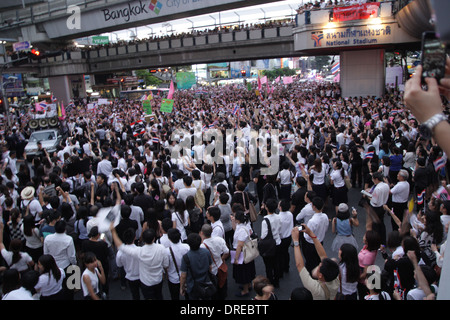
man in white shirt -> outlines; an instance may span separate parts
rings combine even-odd
[[[58,220],[55,225],[55,233],[49,235],[45,237],[43,247],[43,253],[52,255],[55,260],[58,267],[64,270],[65,274],[68,275],[72,273],[67,270],[71,265],[77,265],[76,252],[73,240],[73,238],[65,233],[66,229],[66,220]],[[73,300],[74,291],[67,288],[67,280],[71,276],[67,276],[64,280],[63,284],[63,288],[66,294],[67,299]]]
[[[281,224],[280,217],[275,213],[278,206],[278,204],[276,200],[269,198],[266,203],[266,207],[268,214],[264,218],[261,224],[261,239],[265,239],[268,235],[270,231],[275,242],[276,246],[275,252],[273,256],[263,256],[263,259],[265,266],[267,278],[268,278],[275,288],[279,288],[279,280],[282,274],[281,271]],[[267,219],[270,224],[270,230],[269,229],[269,224],[267,223]]]
[[[407,170],[401,169],[397,175],[398,182],[395,186],[390,189],[390,194],[392,194],[392,204],[394,213],[402,222],[405,209],[406,211],[410,192],[410,186],[408,182],[409,174]],[[393,230],[398,230],[399,228],[395,222],[391,217],[392,226]],[[384,179],[387,181],[387,178]]]
[[[112,173],[113,169],[111,162],[109,159],[109,154],[106,152],[104,152],[102,156],[102,160],[98,163],[97,168],[97,175],[101,173],[105,174],[107,177]]]
[[[215,206],[216,207],[210,207],[206,212],[206,218],[211,222],[212,232],[212,237],[220,237],[224,239],[225,239],[225,233],[223,225],[220,219],[221,212],[219,208]]]
[[[289,211],[290,207],[290,202],[287,198],[280,201],[279,206],[280,230],[281,243],[280,272],[289,272],[290,260],[289,249],[291,242],[291,235],[292,229],[294,225],[293,220],[293,214]]]
[[[143,231],[142,238],[144,242],[144,246],[140,247],[132,247],[124,245],[118,236],[112,223],[110,230],[115,244],[118,249],[131,256],[139,259],[139,271],[142,293],[145,300],[151,299],[154,300],[163,300],[162,291],[164,270],[169,267],[169,258],[163,245],[155,243],[156,235],[155,231],[152,229],[147,229]]]
[[[123,269],[125,273],[125,278],[130,290],[133,300],[140,300],[140,291],[139,268],[139,259],[135,257],[128,255],[122,251],[118,251],[116,255],[116,266]],[[136,245],[134,243],[135,239],[136,239],[134,230],[131,227],[123,232],[124,245],[132,248],[136,248]]]
[[[175,228],[170,228],[167,233],[167,236],[169,240],[169,245],[166,249],[166,253],[168,257],[169,261],[169,266],[167,270],[168,280],[168,285],[170,294],[172,300],[180,300],[180,268],[183,256],[190,250],[189,245],[181,242],[181,234],[179,230]]]
[[[296,220],[299,223],[303,223],[307,224],[314,214],[315,212],[313,208],[312,207],[312,199],[315,198],[316,194],[314,191],[309,191],[305,193],[304,199],[307,204],[303,207],[299,214],[297,215]]]
[[[370,206],[369,210],[372,209],[375,214],[374,219],[372,226],[373,230],[377,231],[380,235],[382,244],[386,244],[386,228],[384,224],[384,219],[385,210],[383,206],[387,203],[389,196],[390,190],[389,185],[384,182],[384,176],[382,172],[376,172],[372,174],[372,179],[374,183],[374,187],[370,201]]]
[[[197,189],[193,185],[193,181],[192,177],[188,176],[184,176],[183,178],[184,188],[180,189],[178,193],[178,198],[183,200],[185,203],[188,196],[195,196]]]
[[[225,260],[229,257],[229,250],[224,239],[220,237],[212,237],[212,227],[208,224],[204,224],[201,230],[200,235],[202,239],[202,243],[201,247],[206,249],[210,252],[213,262],[211,266],[211,273],[217,277],[219,272],[219,268],[224,264],[226,264]],[[215,296],[215,300],[224,300],[226,297],[227,289],[227,285],[226,280],[222,286],[219,282],[219,287],[217,292]]]
[[[320,243],[323,243],[329,225],[329,221],[328,217],[325,213],[321,213],[324,206],[324,202],[321,198],[316,196],[311,202],[312,208],[314,211],[313,215],[306,225],[316,236]],[[319,265],[321,261],[319,256],[315,248],[314,241],[308,234],[304,233],[304,236],[301,243],[303,252],[305,257],[305,266],[307,270],[311,273],[313,269]]]

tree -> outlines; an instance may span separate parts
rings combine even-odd
[[[157,86],[163,82],[163,81],[152,75],[149,71],[144,69],[145,70],[136,70],[135,72],[138,79],[143,79],[146,86]]]
[[[330,66],[330,56],[315,56],[312,64],[314,69],[318,70],[318,72],[321,72],[328,69]]]
[[[272,80],[278,77],[279,76],[292,76],[296,74],[296,72],[294,69],[286,68],[277,68],[279,69],[267,70],[263,70],[262,72],[263,76],[267,76],[268,79]]]

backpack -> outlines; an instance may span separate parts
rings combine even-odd
[[[169,184],[164,182],[168,181],[167,177],[163,177],[163,182],[161,182],[158,178],[157,180],[159,184],[160,188],[160,195],[161,199],[165,199],[168,193],[172,191],[172,190]]]
[[[202,184],[202,180],[200,183],[200,185],[197,189],[196,193],[194,197],[195,202],[198,207],[203,208],[205,207],[205,196],[201,188]]]

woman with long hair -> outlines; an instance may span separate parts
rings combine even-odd
[[[177,199],[175,202],[174,209],[175,209],[173,213],[172,214],[173,228],[177,228],[180,231],[181,235],[181,239],[184,243],[187,240],[188,232],[185,230],[189,228],[190,223],[189,219],[189,215],[186,209],[184,201],[181,199]]]
[[[357,248],[351,244],[347,243],[343,243],[339,250],[339,263],[341,285],[339,290],[340,296],[340,300],[357,300],[357,286],[360,279],[360,269],[359,265]]]
[[[419,243],[421,251],[421,255],[420,255],[426,264],[433,268],[436,263],[435,253],[432,251],[431,246],[433,244],[438,245],[442,242],[444,233],[444,229],[442,224],[440,220],[440,213],[430,210],[426,210],[424,216],[424,223],[425,227],[419,235],[418,233],[417,239]]]
[[[0,223],[0,248],[1,254],[10,269],[17,269],[20,273],[24,273],[34,266],[33,260],[29,254],[25,252],[22,252],[22,241],[18,239],[13,239],[10,244],[10,250],[8,251],[5,247],[3,243],[3,223]]]
[[[341,161],[337,159],[333,161],[333,169],[330,174],[331,194],[332,202],[335,207],[336,215],[338,212],[338,208],[339,204],[344,203],[348,203],[348,190],[345,183],[345,178],[348,177],[347,173],[343,167]]]
[[[316,158],[313,163],[309,171],[310,176],[310,183],[311,181],[313,191],[315,191],[318,197],[319,196],[326,204],[326,202],[328,196],[328,192],[325,180],[327,172],[326,173],[325,165],[324,167],[322,161],[320,158]],[[312,175],[312,180],[311,178]]]
[[[22,231],[24,235],[25,239],[25,250],[32,258],[35,263],[37,263],[39,258],[43,253],[43,239],[40,234],[39,228],[37,228],[34,217],[30,214],[23,217]]]
[[[38,267],[40,274],[39,281],[35,288],[38,293],[40,293],[40,300],[64,300],[65,298],[63,287],[63,280],[65,276],[64,270],[58,267],[55,260],[53,256],[48,254],[44,254],[39,258],[38,263]]]

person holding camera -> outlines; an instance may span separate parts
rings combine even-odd
[[[298,225],[292,229],[292,239],[294,246],[295,263],[301,279],[303,286],[310,291],[313,297],[313,300],[334,300],[340,286],[339,273],[340,273],[338,264],[333,260],[327,257],[326,253],[319,239],[308,226],[302,224],[302,229],[300,232]],[[320,263],[313,271],[311,275],[306,269],[299,243],[299,236],[301,231],[308,237],[313,240],[315,249],[317,254],[320,258]]]

